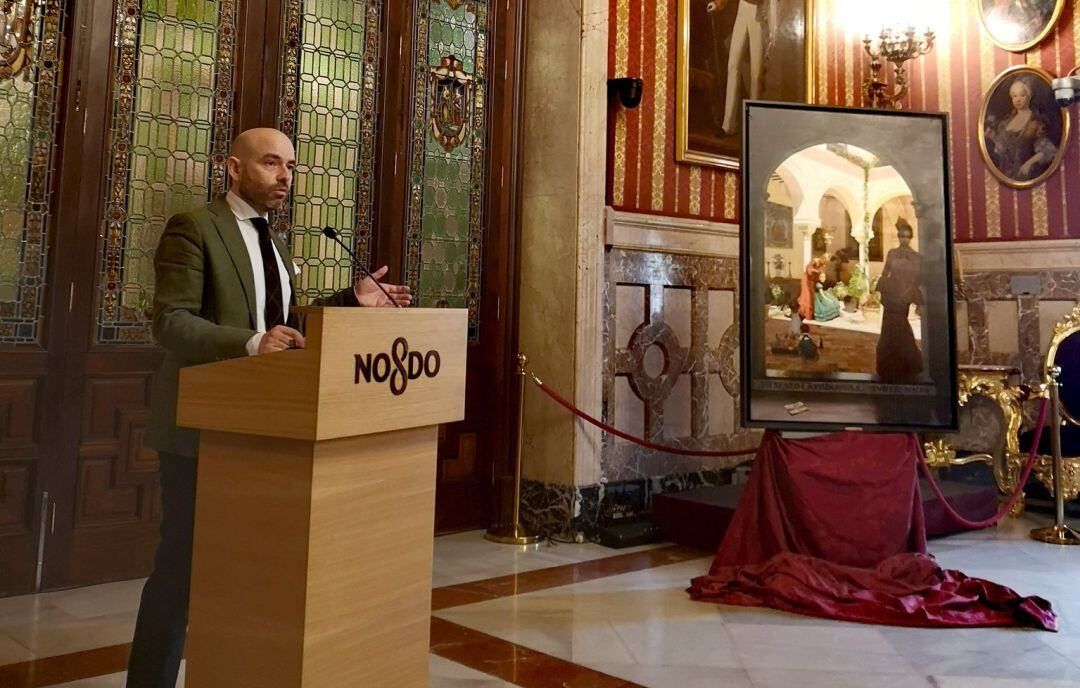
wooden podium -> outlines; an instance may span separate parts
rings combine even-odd
[[[372,687],[427,688],[437,425],[463,419],[467,317],[465,310],[419,309],[306,308],[306,348],[186,368],[180,375],[178,425],[201,429],[186,676],[187,688]]]

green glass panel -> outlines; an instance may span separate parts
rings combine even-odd
[[[412,183],[405,263],[410,285],[414,287],[419,305],[427,307],[468,307],[470,339],[478,337],[480,278],[480,260],[484,220],[482,213],[484,194],[483,172],[487,129],[486,108],[477,108],[475,103],[487,101],[486,75],[475,66],[486,64],[489,6],[487,1],[416,0],[417,36],[426,36],[426,43],[415,47],[416,70],[412,83],[423,90],[414,96],[409,177]]]
[[[5,170],[0,180],[0,345],[38,344],[45,302],[44,293],[48,253],[46,234],[50,218],[54,147],[57,128],[57,107],[61,68],[59,46],[64,3],[60,0],[48,0],[39,7],[34,28],[32,61],[24,72],[0,82],[0,169]]]
[[[148,318],[154,287],[153,253],[168,217],[207,202],[212,192],[216,140],[229,134],[227,125],[220,131],[214,115],[231,104],[231,83],[221,81],[222,59],[231,58],[231,50],[222,50],[221,36],[235,37],[235,6],[233,0],[117,0],[118,38],[113,85],[113,115],[110,134],[112,157],[101,271],[97,342],[102,343],[149,343]]]
[[[301,267],[299,303],[351,286],[354,280],[354,265],[345,252],[322,236],[323,226],[333,227],[345,243],[351,244],[362,261],[368,259],[374,185],[374,137],[382,5],[381,0],[285,0],[286,17],[297,17],[297,35],[285,39],[297,41],[295,68],[286,60],[282,92],[288,94],[293,87],[298,96],[296,104],[283,97],[279,119],[284,130],[292,129],[298,157],[290,206],[277,228],[291,232],[295,262]]]

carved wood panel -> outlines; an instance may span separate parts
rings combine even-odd
[[[89,379],[80,447],[75,528],[118,523],[150,522],[153,518],[153,493],[157,488],[156,480],[157,460],[153,452],[142,447],[141,438],[146,422],[151,376],[143,375]]]
[[[36,546],[34,511],[39,473],[40,378],[34,379],[0,378],[0,595],[26,591],[32,587],[35,572]]]
[[[142,446],[142,437],[147,419],[153,373],[147,369],[96,375],[86,378],[77,463],[68,583],[75,585],[148,575],[156,546],[160,504],[156,454]]]

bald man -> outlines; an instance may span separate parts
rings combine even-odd
[[[168,352],[154,386],[146,444],[159,452],[162,500],[161,538],[153,572],[144,587],[132,645],[127,688],[174,688],[185,642],[191,561],[198,440],[197,431],[177,427],[175,421],[179,370],[186,366],[251,355],[263,355],[305,345],[304,337],[290,311],[296,290],[296,269],[286,248],[269,227],[269,212],[282,206],[288,196],[295,165],[295,151],[289,138],[278,130],[261,128],[245,131],[234,140],[227,163],[231,189],[226,196],[203,207],[171,217],[155,253],[156,286],[152,323],[154,337]],[[384,284],[389,299],[369,277],[315,305],[376,307],[411,304],[409,287]],[[386,266],[372,273],[377,280],[386,274]]]

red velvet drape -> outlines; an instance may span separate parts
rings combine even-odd
[[[693,579],[689,592],[694,599],[746,606],[765,606],[802,614],[854,621],[909,626],[1002,626],[1023,625],[1056,630],[1056,618],[1048,602],[1038,597],[1023,598],[1007,587],[940,568],[926,552],[926,539],[916,466],[916,436],[899,434],[837,433],[804,440],[785,440],[770,431],[763,439],[747,486],[708,575]]]

